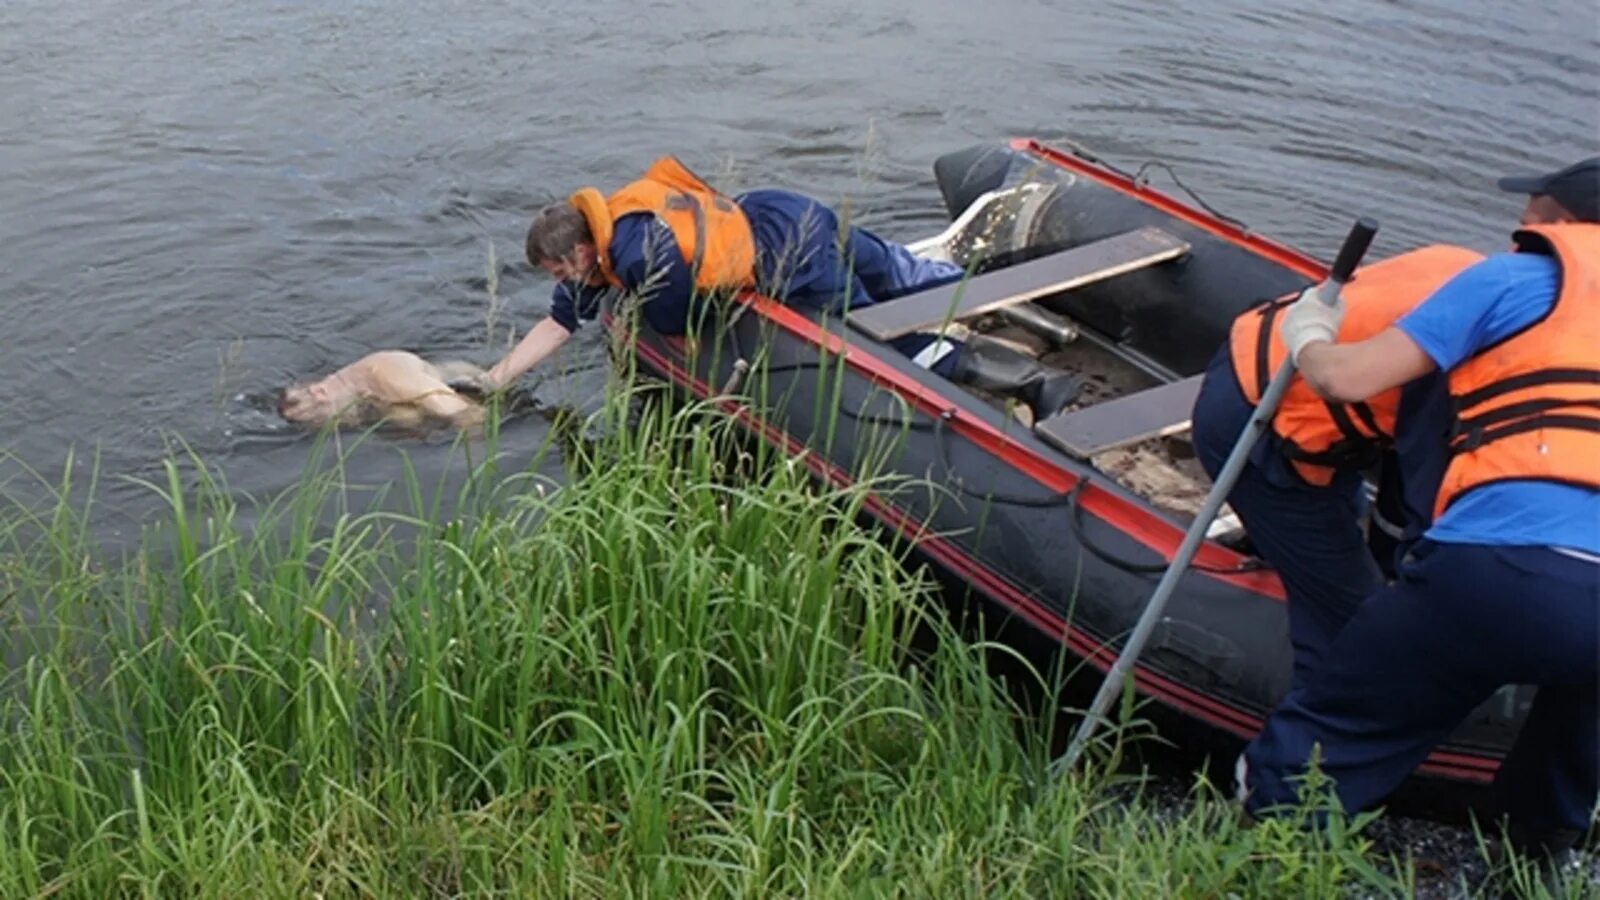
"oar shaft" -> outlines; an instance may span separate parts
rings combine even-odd
[[[1059,765],[1068,770],[1077,762],[1146,645],[1167,604],[1256,445],[1273,418],[1295,372],[1292,359],[1285,362],[1274,375],[1216,478],[1212,487],[1114,664],[1110,668]],[[1337,302],[1341,286],[1349,280],[1376,232],[1378,225],[1365,217],[1357,222],[1344,242],[1327,279],[1317,287],[1319,300],[1330,305]]]
[[[1294,374],[1293,363],[1286,363],[1276,373],[1217,476],[1213,486],[1162,577],[1122,651],[1106,675],[1069,748],[1061,763],[1069,768],[1075,764],[1101,720],[1122,689],[1125,680],[1161,619],[1165,607],[1205,537],[1210,524],[1216,516],[1257,442],[1269,423]]]

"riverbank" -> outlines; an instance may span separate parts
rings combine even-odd
[[[141,553],[111,561],[95,553],[85,515],[64,503],[42,512],[8,508],[0,548],[8,672],[0,715],[0,896],[814,896],[1305,897],[1402,896],[1458,878],[1414,866],[1402,846],[1377,850],[1367,820],[1309,835],[1293,820],[1243,828],[1225,794],[1203,783],[1154,790],[1117,770],[1118,743],[1137,729],[1111,734],[1099,761],[1065,778],[1049,776],[1050,726],[1024,712],[939,616],[931,585],[856,523],[864,493],[818,491],[798,465],[742,455],[728,421],[708,411],[610,406],[600,442],[567,445],[568,483],[497,472],[477,447],[478,474],[444,508],[415,477],[391,490],[410,499],[408,512],[363,513],[353,505],[341,467],[315,455],[301,484],[244,521],[238,501],[198,458],[173,459],[155,490],[167,506]],[[909,652],[911,631],[934,633],[931,649]]]

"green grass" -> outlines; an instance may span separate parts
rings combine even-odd
[[[64,482],[53,509],[8,504],[0,537],[6,676],[0,701],[0,896],[293,897],[541,896],[1268,897],[1389,896],[1406,890],[1374,866],[1358,828],[1307,834],[1291,820],[1244,830],[1227,800],[1201,783],[1183,810],[1149,802],[1103,764],[1051,778],[1048,725],[1020,709],[984,670],[984,648],[960,641],[937,615],[930,583],[856,523],[865,490],[819,491],[796,464],[758,458],[728,472],[737,455],[730,423],[706,409],[615,404],[605,440],[575,448],[570,482],[559,487],[483,467],[446,514],[415,477],[397,488],[410,514],[350,510],[340,472],[321,444],[300,487],[268,504],[248,530],[233,495],[197,458],[176,456],[155,484],[167,511],[138,555],[102,560]],[[906,652],[916,626],[941,638],[925,653]]]

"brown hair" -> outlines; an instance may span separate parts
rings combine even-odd
[[[587,221],[581,213],[568,202],[563,201],[546,207],[536,214],[528,230],[525,249],[529,264],[537,266],[544,260],[567,260],[580,244],[593,243],[594,239]]]

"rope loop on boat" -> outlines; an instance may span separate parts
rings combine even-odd
[[[1120,569],[1136,574],[1155,574],[1165,572],[1171,563],[1165,560],[1151,563],[1135,562],[1115,554],[1095,544],[1086,533],[1081,516],[1082,506],[1080,498],[1090,479],[1082,478],[1064,495],[1069,507],[1068,521],[1072,533],[1082,547],[1092,555]],[[1269,568],[1263,559],[1248,555],[1236,566],[1212,566],[1192,562],[1188,568],[1211,574],[1241,574]]]
[[[1142,188],[1149,186],[1149,179],[1146,173],[1153,168],[1165,170],[1174,183],[1179,188],[1200,207],[1209,214],[1246,232],[1250,230],[1247,224],[1235,217],[1226,214],[1216,209],[1185,184],[1171,165],[1161,160],[1149,160],[1141,165],[1131,179]]]

